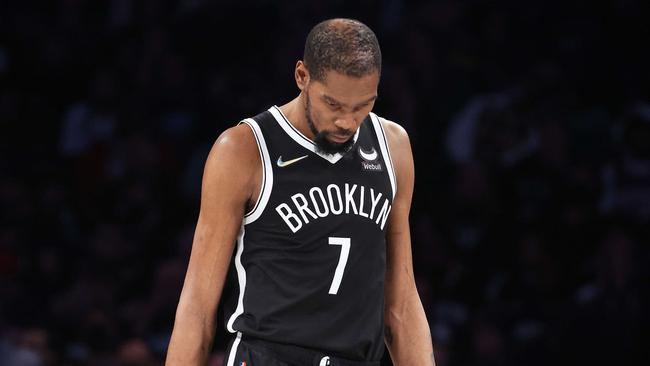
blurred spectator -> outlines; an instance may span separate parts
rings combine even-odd
[[[618,213],[630,215],[646,222],[650,221],[650,104],[638,103],[627,110],[624,117],[616,127],[615,131],[618,147],[610,162],[602,169],[602,176],[604,189],[600,204],[601,210],[605,213]]]

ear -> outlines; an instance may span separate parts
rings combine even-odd
[[[295,77],[296,83],[298,87],[301,91],[305,89],[309,82],[310,78],[309,72],[306,67],[303,61],[298,61],[295,68]]]

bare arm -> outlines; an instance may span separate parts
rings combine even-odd
[[[415,284],[412,261],[410,230],[408,221],[413,191],[414,177],[413,159],[408,136],[405,130],[395,123],[383,120],[392,157],[397,180],[397,190],[389,220],[387,236],[387,262],[385,304],[385,341],[394,364],[398,366],[420,365],[424,366],[435,365],[431,337],[428,323]]]
[[[247,204],[256,190],[256,172],[260,171],[261,163],[252,132],[247,125],[239,125],[224,132],[216,141],[206,161],[202,185],[201,208],[195,231],[190,259],[176,314],[175,322],[167,354],[166,365],[205,365],[211,348],[216,324],[215,315],[231,258],[236,237],[240,228]]]

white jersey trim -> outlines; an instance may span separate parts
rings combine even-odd
[[[233,333],[237,332],[233,327],[234,322],[239,315],[243,314],[244,310],[244,306],[243,302],[246,285],[246,273],[245,269],[242,264],[241,259],[242,254],[244,249],[244,238],[245,230],[243,222],[242,224],[237,239],[237,252],[235,258],[235,264],[237,275],[239,287],[239,292],[238,303],[236,309],[229,319],[226,327],[229,332]]]
[[[237,336],[235,340],[234,341],[229,354],[228,359],[226,366],[234,366],[234,361],[235,361],[237,349],[240,342],[241,342],[242,334],[241,332],[237,332]]]
[[[249,126],[253,132],[258,148],[262,165],[262,183],[258,198],[253,208],[249,212],[244,215],[244,224],[248,224],[253,222],[259,218],[263,212],[268,202],[273,185],[273,172],[269,154],[264,137],[259,126],[255,120],[249,118],[244,120],[241,122]]]
[[[397,188],[397,182],[392,160],[389,147],[383,126],[377,115],[371,112],[370,115],[379,143],[384,162],[385,162],[388,168],[387,169],[392,189],[392,194],[394,200]]]
[[[333,154],[328,154],[318,151],[315,143],[303,134],[292,125],[277,106],[272,106],[269,110],[282,128],[295,142],[317,155],[333,164],[339,161],[344,155],[339,153]],[[358,138],[360,129],[357,130],[352,138],[355,143]]]

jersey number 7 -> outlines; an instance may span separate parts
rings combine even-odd
[[[351,242],[350,238],[334,237],[328,237],[328,245],[341,245],[341,251],[338,263],[335,272],[333,280],[329,290],[329,294],[336,295],[338,292],[342,279],[344,272],[348,259],[350,248]]]

